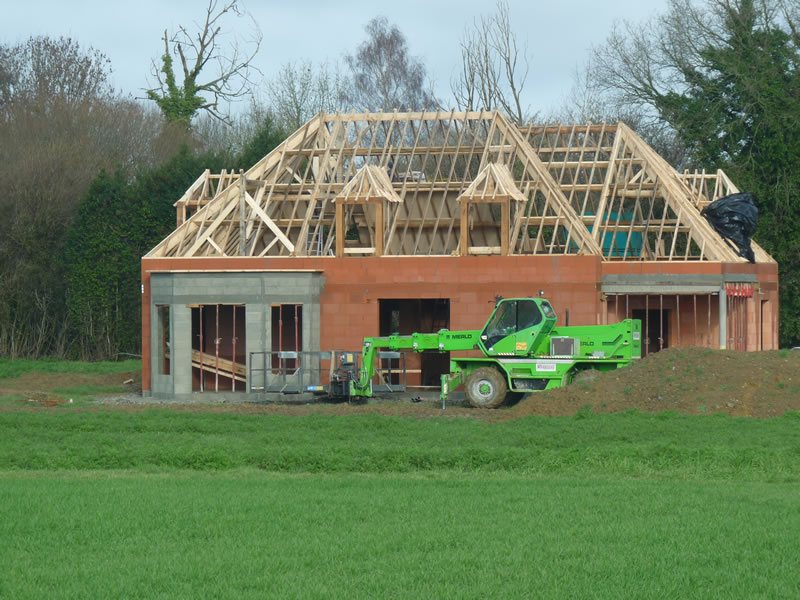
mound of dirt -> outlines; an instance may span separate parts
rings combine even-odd
[[[800,351],[744,352],[692,348],[688,349],[669,349],[656,353],[625,368],[610,372],[550,392],[531,394],[509,409],[509,416],[537,415],[571,415],[587,406],[596,412],[614,412],[632,409],[651,412],[670,410],[690,414],[719,413],[741,416],[766,417],[780,415],[788,411],[800,411]]]

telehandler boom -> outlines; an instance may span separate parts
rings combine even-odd
[[[562,387],[591,370],[604,371],[620,368],[641,357],[641,322],[630,319],[609,325],[556,327],[556,314],[546,298],[500,298],[482,330],[454,331],[442,329],[435,333],[418,333],[364,338],[360,370],[354,366],[338,370],[330,387],[332,396],[355,398],[371,398],[375,358],[379,350],[397,350],[453,352],[472,352],[473,356],[450,357],[450,374],[442,375],[441,395],[444,402],[451,391],[463,384],[466,398],[473,407],[494,408],[504,403],[509,394],[520,394]]]

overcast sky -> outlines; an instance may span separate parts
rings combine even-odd
[[[456,2],[405,0],[390,2],[328,2],[317,0],[243,0],[243,4],[261,29],[264,39],[255,63],[267,78],[288,61],[308,59],[314,62],[339,61],[365,38],[363,26],[373,16],[382,15],[398,26],[407,38],[411,53],[423,60],[440,96],[449,104],[449,82],[460,65],[459,39],[465,27],[480,15],[494,11],[494,1],[463,0]],[[136,96],[147,86],[150,61],[161,53],[160,38],[165,27],[171,31],[179,24],[190,25],[204,17],[206,0],[138,0],[124,3],[111,0],[24,0],[4,3],[0,20],[0,43],[13,44],[36,34],[72,36],[83,45],[92,46],[106,54],[111,59],[115,87]],[[570,87],[574,71],[586,61],[592,46],[602,43],[615,20],[628,19],[637,22],[664,11],[667,0],[509,0],[511,15],[518,38],[527,44],[531,65],[526,88],[526,99],[532,110],[546,112],[557,109]],[[246,21],[236,20],[236,26],[245,30]]]

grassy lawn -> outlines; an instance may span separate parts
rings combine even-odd
[[[132,411],[62,407],[0,412],[0,597],[87,597],[410,597],[796,597],[800,591],[800,415],[765,420],[630,413],[553,418],[531,417],[496,424],[462,418],[417,419],[372,415],[337,417],[192,412],[154,409]]]
[[[9,474],[0,485],[1,593],[8,597],[98,597],[345,598],[668,597],[798,597],[800,515],[795,484],[660,481],[607,478],[518,477],[435,473],[426,477],[395,475],[285,475],[246,471],[169,474],[109,473]]]
[[[461,473],[514,473],[528,475],[568,475],[742,480],[800,483],[800,413],[769,419],[634,413],[602,414],[581,413],[573,417],[528,417],[495,424],[469,418],[405,418],[374,415],[342,416],[303,416],[198,412],[153,408],[131,411],[109,408],[84,409],[64,406],[52,409],[10,410],[0,412],[0,430],[9,433],[0,437],[0,469],[39,470],[145,469],[149,471],[184,469],[220,471],[241,468],[294,473],[422,473],[441,471]]]
[[[584,409],[571,417],[528,417],[497,422],[462,416],[406,417],[365,414],[344,416],[150,408],[120,408],[93,404],[93,394],[120,392],[117,374],[136,370],[136,363],[15,363],[0,360],[0,387],[9,390],[0,403],[0,598],[197,598],[331,598],[539,598],[615,598],[800,597],[800,413],[769,419],[637,413],[594,414]],[[41,371],[47,394],[78,400],[46,407],[31,402],[11,384]]]
[[[0,358],[0,379],[17,377],[25,373],[96,374],[109,374],[136,371],[141,369],[141,360],[101,361],[92,362],[55,359],[18,359]]]

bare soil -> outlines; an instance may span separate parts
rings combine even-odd
[[[53,407],[69,403],[69,395],[62,390],[86,386],[117,387],[118,393],[98,398],[95,407],[112,406],[118,409],[135,411],[158,405],[169,406],[172,410],[293,415],[336,415],[375,414],[426,418],[443,415],[477,418],[494,421],[533,415],[572,415],[587,408],[595,412],[612,412],[635,410],[650,412],[671,411],[688,414],[710,414],[717,413],[764,418],[800,410],[800,351],[784,351],[749,353],[692,348],[688,349],[668,349],[641,360],[628,367],[577,382],[565,388],[528,395],[515,405],[493,410],[472,409],[455,402],[449,403],[443,414],[437,393],[412,391],[373,399],[364,404],[318,402],[303,404],[287,399],[287,403],[268,403],[225,401],[181,404],[142,398],[140,394],[140,375],[136,373],[100,375],[76,374],[25,374],[19,377],[0,380],[0,395],[14,395],[22,397],[16,406]],[[6,404],[0,410],[14,409]],[[134,383],[122,383],[132,378]]]
[[[75,390],[79,391],[83,388],[90,392],[92,388],[118,388],[121,393],[139,393],[141,389],[141,373],[116,373],[100,375],[96,374],[74,373],[38,373],[28,372],[16,377],[0,379],[0,396],[21,396],[21,402],[30,405],[52,407],[70,403],[70,393],[64,390]]]
[[[614,412],[634,409],[647,412],[670,411],[692,414],[721,413],[739,416],[766,417],[781,415],[789,411],[800,411],[800,351],[782,351],[751,353],[690,348],[686,349],[669,349],[656,353],[625,368],[601,374],[591,380],[548,392],[529,395],[518,404],[507,409],[511,416],[538,415],[571,415],[588,406],[595,412]]]

